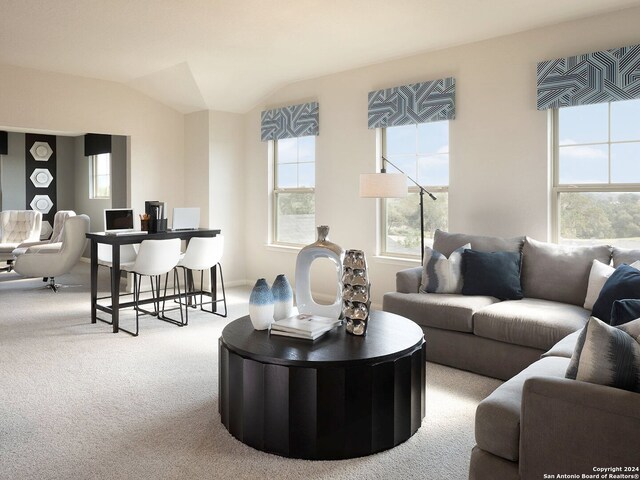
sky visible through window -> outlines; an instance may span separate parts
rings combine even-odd
[[[640,100],[631,100],[618,102],[563,108],[559,112],[559,184],[566,184],[640,183]],[[612,142],[610,147],[608,141]]]

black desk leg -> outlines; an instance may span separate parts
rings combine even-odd
[[[93,238],[90,242],[90,267],[91,309],[91,323],[96,323],[97,315],[97,273],[98,269],[97,252],[97,243]]]
[[[112,244],[112,258],[111,281],[111,298],[113,333],[118,333],[119,329],[119,301],[120,279],[120,245],[116,244]]]
[[[213,313],[217,312],[217,264],[210,268],[211,284],[211,288],[212,310]]]

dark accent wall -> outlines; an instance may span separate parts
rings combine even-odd
[[[26,202],[25,209],[40,210],[37,208],[32,208],[31,203],[37,195],[44,195],[48,196],[52,205],[47,213],[42,212],[43,218],[43,222],[48,221],[52,227],[54,217],[57,210],[57,183],[56,179],[57,175],[56,137],[52,135],[30,134],[26,134],[25,148]],[[47,169],[53,180],[45,187],[36,186],[30,177],[34,172],[35,169]],[[51,153],[47,160],[36,160],[31,150],[36,142],[43,142],[49,145]]]

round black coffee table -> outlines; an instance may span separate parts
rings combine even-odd
[[[394,447],[411,437],[418,429],[425,414],[425,343],[421,327],[406,318],[386,312],[374,311],[365,337],[357,337],[346,333],[344,327],[338,327],[315,341],[272,335],[265,331],[254,330],[248,316],[233,321],[225,327],[219,340],[219,411],[222,422],[231,434],[242,442],[257,449],[283,456],[308,459],[339,459],[363,456]]]

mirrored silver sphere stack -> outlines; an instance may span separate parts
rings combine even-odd
[[[370,306],[370,283],[368,278],[366,258],[364,251],[351,249],[345,252],[343,263],[342,290],[343,309],[342,310],[343,316],[346,322],[346,328],[347,332],[356,335],[365,335],[369,318]]]

